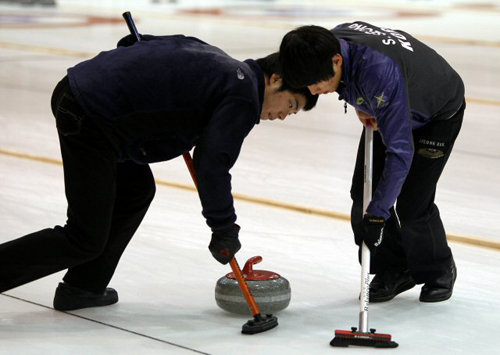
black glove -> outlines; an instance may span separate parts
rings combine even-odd
[[[379,217],[365,214],[363,218],[363,240],[371,252],[375,252],[376,248],[382,243],[383,237],[383,233],[385,224],[385,220],[383,217]]]
[[[209,245],[209,249],[215,259],[224,265],[231,261],[234,256],[239,250],[241,247],[238,237],[238,235],[240,228],[236,223],[233,226],[227,229],[213,232],[212,235],[211,241]]]

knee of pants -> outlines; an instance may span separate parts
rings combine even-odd
[[[119,177],[118,178],[116,206],[120,206],[127,210],[126,205],[142,208],[149,206],[155,196],[156,190],[156,184],[153,176],[148,166],[142,166],[132,163],[123,163],[118,166]]]
[[[64,228],[66,236],[75,252],[80,255],[82,259],[90,260],[94,259],[101,255],[105,248],[107,243],[109,231],[107,232],[100,232],[88,230],[83,230],[66,225]]]
[[[154,198],[156,191],[156,187],[155,183],[153,179],[146,182],[142,182],[131,188],[127,187],[122,187],[119,191],[116,198],[115,205],[115,213],[119,211],[127,213],[142,211],[147,210],[149,206]]]
[[[155,180],[152,180],[149,185],[147,191],[146,197],[145,199],[148,204],[150,204],[152,201],[156,193],[156,185],[154,181]]]
[[[153,200],[156,193],[156,185],[154,181],[155,180],[152,180],[146,185],[144,187],[136,197],[135,203],[142,208],[148,210],[149,206]]]

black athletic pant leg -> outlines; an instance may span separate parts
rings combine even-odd
[[[85,118],[81,108],[74,100],[65,77],[56,87],[53,97],[53,108],[59,133],[64,173],[65,189],[68,205],[66,225],[40,231],[0,245],[0,292],[10,289],[62,270],[69,268],[96,258],[105,249],[110,231],[115,199],[116,181],[116,158],[112,147],[92,120]]]
[[[439,179],[451,153],[462,124],[464,111],[464,107],[453,117],[445,121],[436,121],[414,131],[414,141],[415,151],[410,172],[403,186],[396,205],[396,209],[401,225],[402,246],[405,251],[411,275],[417,283],[423,283],[434,280],[446,272],[449,267],[452,257],[452,252],[448,245],[444,226],[435,202],[436,189]]]
[[[107,242],[103,251],[97,258],[69,269],[64,277],[64,281],[72,286],[97,293],[103,292],[111,279],[114,273],[121,256],[143,219],[155,194],[155,182],[149,165],[141,165],[131,162],[117,163],[116,182],[116,195],[112,217],[111,228]]]

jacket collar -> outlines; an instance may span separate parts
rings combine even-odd
[[[343,92],[349,81],[349,75],[351,67],[349,52],[349,46],[348,42],[344,40],[339,38],[340,45],[341,49],[341,54],[343,59],[342,70],[342,74],[341,81],[336,91],[339,95],[339,100],[344,100]]]
[[[261,68],[256,62],[256,61],[252,59],[248,59],[244,61],[250,68],[254,73],[257,80],[257,84],[259,103],[259,114],[256,120],[256,124],[260,124],[260,113],[262,112],[262,108],[264,99],[265,85],[264,73]]]

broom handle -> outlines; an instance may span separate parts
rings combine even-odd
[[[260,315],[260,310],[249,288],[249,287],[244,278],[244,276],[239,266],[235,257],[233,257],[230,262],[230,265],[236,277],[243,294],[246,300],[248,306],[253,316],[257,319]]]
[[[239,266],[235,257],[233,257],[230,262],[230,265],[236,277],[240,287],[246,300],[251,312],[253,316],[260,315],[260,310],[245,280],[242,272]],[[196,188],[198,188],[193,162],[190,154],[190,152],[183,153],[183,157],[187,166]]]
[[[362,265],[361,282],[360,313],[359,318],[359,331],[367,333],[368,331],[368,320],[369,298],[370,272],[370,250],[363,241],[362,246],[362,258],[361,267]],[[363,211],[365,214],[372,197],[372,178],[373,156],[373,128],[371,125],[367,125],[365,129],[365,143],[364,166],[364,184],[363,207]]]
[[[234,256],[230,262],[230,265],[238,281],[240,287],[246,300],[251,312],[254,317],[260,317],[260,310],[245,280],[242,272]],[[131,13],[127,11],[122,14],[123,17],[129,29],[130,33],[134,36],[137,41],[141,41],[141,39],[138,31],[133,20]],[[183,153],[183,157],[187,166],[196,188],[198,188],[193,162],[190,153],[186,152],[187,153]]]
[[[128,11],[127,11],[122,14],[122,15],[129,29],[130,33],[134,36],[137,41],[141,41],[141,39],[138,31],[133,20],[131,13]]]
[[[183,157],[190,174],[192,178],[194,184],[197,189],[198,189],[198,186],[196,178],[195,173],[193,162],[193,161],[189,152],[185,153],[183,153]]]

